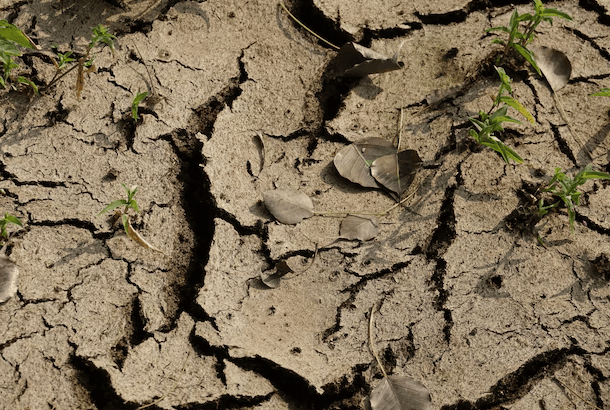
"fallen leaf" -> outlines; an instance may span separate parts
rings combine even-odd
[[[343,148],[336,154],[333,162],[339,174],[350,181],[366,187],[375,188],[379,188],[379,183],[372,177],[370,168],[372,163],[377,159],[384,156],[396,153],[396,149],[391,142],[382,138],[372,137],[357,141]]]
[[[137,243],[142,246],[148,249],[161,253],[164,253],[160,249],[156,248],[156,247],[145,240],[132,226],[128,215],[123,215],[124,219],[124,227],[128,236]]]
[[[267,208],[278,221],[285,224],[295,224],[306,218],[313,216],[313,204],[310,198],[305,194],[301,192],[289,190],[271,190],[263,193],[263,200]]]
[[[7,301],[15,295],[18,289],[18,280],[19,270],[16,264],[6,256],[6,244],[0,251],[0,303],[3,303]]]
[[[567,56],[563,53],[557,50],[543,46],[538,46],[534,45],[529,47],[534,54],[535,59],[540,69],[553,91],[557,91],[565,86],[568,82],[571,74],[572,68],[571,64]]]
[[[270,288],[276,288],[280,285],[280,281],[282,277],[289,273],[293,273],[293,271],[284,260],[275,265],[275,272],[271,274],[267,274],[266,272],[261,272],[261,280],[264,284]]]
[[[397,154],[387,155],[379,158],[374,161],[371,166],[371,174],[377,182],[398,195],[399,200],[408,188],[414,179],[418,168],[422,161],[415,150],[406,150]]]
[[[264,167],[265,157],[265,148],[264,143],[262,137],[262,133],[258,132],[252,139],[259,153],[259,161],[260,161],[258,174],[260,175]]]
[[[400,46],[394,56],[390,58],[373,50],[351,42],[342,46],[332,63],[334,76],[357,77],[361,77],[370,74],[382,73],[400,69],[404,66],[398,62],[398,56],[404,42]]]
[[[368,241],[378,235],[380,230],[376,218],[369,216],[349,215],[341,221],[340,232],[340,236],[345,239],[352,240]]]
[[[366,403],[366,407],[373,410],[425,410],[429,408],[431,401],[431,397],[428,389],[420,382],[404,376],[391,375],[384,378],[372,391]]]

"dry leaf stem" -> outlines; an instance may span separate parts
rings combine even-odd
[[[375,349],[374,340],[373,336],[374,322],[373,317],[375,309],[378,305],[376,303],[371,309],[370,313],[369,322],[369,345],[371,352],[375,358],[385,378],[389,377],[388,376]]]
[[[339,47],[331,43],[314,32],[297,19],[292,13],[290,13],[283,3],[284,2],[279,2],[280,5],[284,10],[292,19],[317,38],[334,48],[338,50],[339,50]]]

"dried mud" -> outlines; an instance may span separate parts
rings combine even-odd
[[[342,0],[294,1],[287,6],[312,29],[338,44],[352,40],[390,56],[404,40],[401,70],[354,80],[331,81],[325,69],[336,52],[298,27],[274,1],[0,1],[0,17],[18,25],[44,49],[85,51],[92,26],[104,23],[117,37],[114,57],[107,47],[96,53],[97,71],[88,75],[81,98],[77,98],[72,74],[39,96],[22,91],[0,91],[0,205],[0,210],[21,217],[26,229],[15,231],[9,256],[20,266],[18,295],[0,306],[0,409],[134,409],[147,404],[156,409],[358,409],[382,375],[368,344],[369,311],[378,304],[374,337],[386,371],[419,379],[430,390],[434,409],[527,409],[590,408],[576,394],[601,409],[610,406],[610,287],[609,281],[610,185],[599,181],[586,182],[573,236],[564,211],[537,218],[529,201],[560,167],[571,174],[591,162],[600,170],[610,171],[608,101],[588,95],[610,85],[610,3],[601,0],[565,1],[549,4],[570,14],[575,20],[541,24],[536,42],[566,52],[573,65],[571,82],[558,92],[566,114],[585,146],[578,145],[559,112],[547,83],[526,66],[510,69],[514,94],[533,114],[537,124],[512,125],[501,137],[526,160],[523,165],[505,164],[493,151],[474,146],[468,135],[469,117],[488,109],[498,82],[488,63],[496,49],[484,29],[506,23],[515,6],[503,1],[353,2]],[[416,149],[423,160],[413,201],[380,219],[381,234],[371,242],[337,241],[340,219],[316,216],[293,226],[276,223],[261,202],[262,192],[275,188],[300,190],[312,197],[316,211],[380,212],[395,203],[384,191],[359,188],[340,177],[332,165],[333,156],[346,144],[365,137],[395,138],[400,133],[402,149]],[[97,212],[124,193],[119,183],[139,186],[137,230],[162,253],[142,248]],[[55,73],[47,56],[25,55],[19,72],[43,86]],[[274,289],[262,289],[257,278],[282,260],[296,272]],[[142,105],[138,124],[130,118],[132,96],[145,89],[156,94],[154,104]],[[428,108],[426,100],[448,89],[458,92]],[[260,132],[265,146],[264,167],[255,138]],[[521,12],[531,7],[528,1],[518,1]]]

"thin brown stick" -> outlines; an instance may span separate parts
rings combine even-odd
[[[374,311],[378,304],[374,304],[371,309],[369,320],[369,345],[371,352],[376,360],[383,374],[386,379],[388,377],[386,372],[377,353],[375,349],[373,333],[374,325],[373,314],[374,316]]]
[[[603,410],[592,403],[588,401],[582,397],[577,393],[565,384],[555,377],[552,379],[554,380],[561,385],[561,386],[569,391],[582,401],[591,407],[598,410]]]

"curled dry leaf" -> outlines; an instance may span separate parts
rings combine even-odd
[[[428,389],[420,382],[404,376],[391,375],[384,378],[373,390],[370,395],[366,404],[366,407],[373,410],[425,410],[429,408],[431,401],[431,397]]]
[[[391,142],[383,138],[371,137],[353,143],[340,150],[336,155],[333,162],[339,174],[350,181],[366,187],[375,188],[379,188],[377,181],[372,177],[370,168],[372,163],[378,158],[396,153],[396,149]]]
[[[349,42],[342,46],[332,63],[333,68],[332,71],[335,76],[356,77],[362,77],[371,74],[382,73],[400,69],[404,66],[398,62],[398,55],[404,42],[400,46],[395,55],[391,58],[370,49],[354,43]]]
[[[353,215],[349,215],[341,221],[340,232],[340,237],[350,240],[354,240],[367,241],[372,239],[378,235],[380,230],[376,218],[368,216]]]
[[[536,45],[528,47],[534,53],[535,59],[540,69],[553,91],[557,91],[562,88],[568,83],[572,69],[571,63],[566,55],[560,51],[543,46],[535,46]]]
[[[293,273],[293,271],[284,260],[275,265],[275,272],[271,274],[264,272],[261,273],[261,280],[264,284],[270,288],[276,288],[280,285],[280,281],[282,277],[289,273]]]
[[[263,193],[263,200],[267,208],[278,221],[285,224],[295,224],[306,218],[313,216],[313,204],[310,198],[305,194],[301,192],[289,190],[271,190]]]
[[[252,139],[259,153],[259,161],[260,161],[258,174],[260,175],[264,167],[265,159],[265,148],[264,143],[262,137],[262,133],[258,132]]]
[[[15,295],[18,289],[18,280],[19,270],[16,264],[6,256],[6,244],[0,251],[0,303],[4,303]]]
[[[396,154],[389,155],[378,158],[371,164],[371,174],[377,182],[398,195],[399,200],[413,181],[417,171],[422,161],[418,154],[415,150],[406,150]]]
[[[124,224],[125,229],[129,237],[133,240],[140,245],[144,247],[160,253],[164,253],[160,249],[156,248],[156,247],[145,240],[133,227],[130,220],[129,216],[126,216],[126,221]]]

